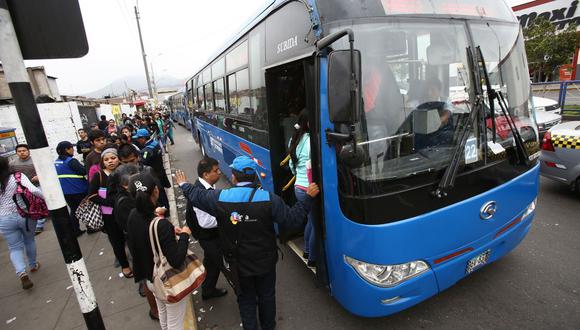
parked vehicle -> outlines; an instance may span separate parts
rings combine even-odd
[[[542,150],[540,158],[541,164],[541,176],[569,185],[575,192],[580,193],[580,121],[572,121],[557,125],[549,130],[544,136],[541,147]]]
[[[536,121],[538,128],[539,138],[543,138],[544,134],[551,128],[561,123],[562,119],[561,115],[555,112],[542,111],[542,110],[538,111],[536,107]]]
[[[557,101],[547,98],[533,96],[532,99],[533,104],[536,111],[545,111],[556,114],[561,114],[561,108]]]

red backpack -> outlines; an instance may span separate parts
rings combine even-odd
[[[17,188],[15,193],[13,199],[17,207],[17,211],[21,217],[29,219],[34,220],[42,219],[48,217],[49,213],[47,206],[43,198],[36,196],[26,187],[22,185],[21,180],[21,173],[19,172],[13,173],[17,183]]]

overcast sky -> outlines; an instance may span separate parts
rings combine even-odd
[[[245,22],[264,6],[265,0],[140,0],[139,6],[145,50],[157,76],[166,74],[181,79],[189,77],[227,40],[236,33]],[[45,65],[48,75],[57,77],[60,93],[67,95],[76,95],[91,92],[106,86],[115,80],[128,76],[142,74],[144,79],[144,71],[134,13],[135,0],[79,0],[89,44],[89,54],[79,59],[27,61],[27,66]],[[507,0],[511,6],[531,1],[532,0]]]

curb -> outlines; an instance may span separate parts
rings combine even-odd
[[[171,212],[170,213],[170,222],[175,226],[180,226],[178,218],[178,211],[175,198],[175,191],[174,193],[175,186],[173,181],[173,177],[170,158],[169,152],[163,152],[163,161],[165,169],[172,187],[166,189],[168,199]],[[186,314],[184,318],[183,329],[186,330],[197,330],[197,324],[195,310],[193,306],[193,294],[190,294],[186,309]]]

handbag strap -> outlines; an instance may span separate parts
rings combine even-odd
[[[158,237],[158,224],[161,219],[160,217],[155,217],[151,222],[149,226],[149,233],[151,245],[151,248],[153,252],[154,256],[157,260],[162,260],[160,259],[165,258],[161,249]]]

